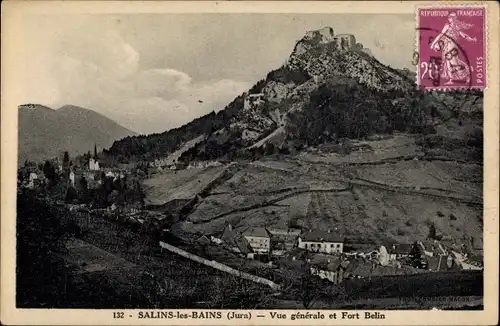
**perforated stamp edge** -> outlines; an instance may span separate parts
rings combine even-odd
[[[446,2],[441,2],[429,4],[418,4],[414,6],[415,22],[414,64],[416,73],[415,85],[417,89],[432,92],[450,92],[481,91],[483,92],[488,89],[488,86],[490,78],[490,62],[488,54],[489,52],[489,48],[488,13],[488,6],[483,2],[454,2],[448,1]],[[419,30],[420,22],[419,9],[442,9],[461,8],[459,7],[468,9],[475,8],[481,8],[485,10],[484,24],[483,28],[484,32],[483,35],[484,49],[485,85],[483,86],[471,86],[441,87],[439,86],[435,87],[424,87],[420,85],[419,66],[419,48],[420,42],[419,37],[420,35]]]

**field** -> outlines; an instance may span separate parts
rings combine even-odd
[[[358,152],[345,155],[330,153],[323,154],[304,152],[297,156],[268,157],[248,163],[241,162],[234,166],[227,177],[210,190],[177,227],[185,232],[212,234],[221,231],[228,222],[238,230],[251,226],[265,226],[283,228],[293,225],[307,229],[331,229],[352,240],[412,242],[426,239],[432,225],[439,236],[456,245],[466,243],[471,235],[476,243],[482,243],[482,166],[474,162],[466,163],[438,158],[414,157],[419,155],[420,149],[410,135],[398,134],[392,137],[357,143],[373,148],[372,152]],[[207,170],[208,174],[213,176],[213,171]]]
[[[66,261],[78,267],[79,271],[77,272],[85,273],[89,273],[110,270],[121,270],[135,267],[135,265],[129,262],[124,259],[111,254],[95,246],[78,239],[74,238],[67,242],[66,247],[68,249],[68,253],[65,257]]]
[[[145,180],[143,185],[146,195],[145,201],[146,205],[161,205],[175,199],[192,199],[203,190],[211,183],[222,175],[226,168],[222,166],[220,167],[212,167],[205,169],[200,169],[170,170],[166,170],[160,173],[155,174],[150,178]]]
[[[349,145],[354,148],[350,153],[346,154],[328,150],[320,152],[304,153],[300,158],[302,161],[309,162],[325,163],[338,165],[340,164],[367,163],[390,159],[394,159],[405,156],[419,155],[423,152],[415,143],[411,136],[404,134],[396,134],[392,137],[377,140],[353,141]],[[356,147],[361,147],[357,151]]]

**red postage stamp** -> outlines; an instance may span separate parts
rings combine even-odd
[[[485,7],[474,6],[462,7],[436,7],[418,8],[417,13],[418,53],[417,81],[421,88],[428,89],[450,90],[455,89],[484,89],[486,85],[486,12]]]

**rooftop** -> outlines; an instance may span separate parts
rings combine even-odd
[[[374,267],[373,262],[363,259],[355,259],[351,261],[350,262],[346,269],[346,274],[348,274],[356,276],[367,277],[371,275],[373,267]]]
[[[226,226],[221,237],[221,238],[224,242],[230,246],[238,248],[243,253],[249,253],[253,252],[252,248],[251,247],[245,238],[241,235],[235,232],[230,226]]]
[[[389,244],[385,245],[386,248],[388,253],[391,254],[408,254],[410,253],[412,249],[412,245],[410,244],[405,244],[391,243],[393,244]]]
[[[344,238],[332,232],[326,231],[316,230],[318,231],[313,231],[307,232],[300,236],[303,240],[303,241],[314,242],[331,242],[342,243],[344,242]]]
[[[341,264],[343,262],[341,258],[339,257],[322,254],[315,254],[311,259],[310,264],[315,267],[319,269],[333,271],[337,269]]]
[[[272,234],[273,235],[288,235],[292,236],[293,235],[298,236],[301,232],[301,230],[300,229],[290,228],[286,229],[272,228],[267,228],[268,232]]]
[[[289,259],[292,260],[293,260],[294,257],[299,260],[304,258],[306,256],[307,252],[306,250],[299,248],[295,248],[285,253],[284,257]]]
[[[265,228],[261,227],[249,227],[243,232],[243,236],[261,237],[266,238],[270,238],[270,234]]]

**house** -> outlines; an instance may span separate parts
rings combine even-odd
[[[342,253],[343,249],[344,239],[330,231],[321,231],[313,231],[307,232],[303,234],[298,237],[298,247],[309,251],[316,252],[320,252],[332,254],[335,253]]]
[[[224,229],[221,234],[218,234],[211,237],[210,241],[222,245],[232,252],[240,254],[249,258],[253,258],[254,251],[244,236],[234,231],[232,225],[228,224]]]
[[[306,262],[304,260],[298,259],[294,256],[286,254],[278,259],[275,264],[279,267],[283,277],[290,280],[294,281],[304,272],[308,271]]]
[[[29,174],[29,178],[28,187],[29,188],[33,189],[35,186],[35,181],[39,180],[38,179],[38,175],[36,173],[32,172]]]
[[[302,231],[299,229],[285,229],[271,228],[267,228],[267,230],[271,235],[271,254],[277,256],[283,255],[286,251],[290,251],[297,245],[298,237]]]
[[[284,236],[293,237],[297,238],[300,235],[301,231],[300,229],[292,228],[285,229],[275,228],[267,228],[268,232],[273,236]]]
[[[370,277],[373,271],[377,265],[376,261],[372,261],[361,258],[357,258],[359,259],[354,259],[350,261],[348,266],[346,268],[344,274],[344,279],[363,278]]]
[[[71,186],[73,186],[74,188],[75,184],[75,175],[74,171],[70,171],[69,175],[69,179]]]
[[[326,279],[335,284],[337,284],[343,281],[346,268],[349,264],[348,260],[344,260],[339,257],[320,254],[313,257],[309,262],[311,267],[310,268],[312,274],[317,276],[322,279]]]
[[[426,259],[428,266],[429,271],[435,272],[442,271],[456,270],[460,270],[462,269],[460,263],[451,255],[443,255],[437,256],[438,255],[430,257],[426,257]]]
[[[259,227],[248,227],[243,233],[243,235],[250,245],[255,253],[260,254],[269,254],[271,246],[271,235],[265,228]]]
[[[416,243],[420,246],[419,247],[424,255],[430,257],[444,255],[448,255],[447,251],[442,245],[439,241],[435,240],[431,241],[432,240],[425,240],[423,241],[419,241]]]
[[[97,159],[91,158],[89,160],[89,170],[93,171],[97,171],[100,170],[99,161],[98,163]]]
[[[271,255],[274,256],[281,256],[285,254],[287,250],[286,251],[286,246],[284,241],[281,238],[271,237],[270,250]]]
[[[343,253],[349,256],[372,256],[373,258],[378,257],[379,250],[378,245],[373,242],[369,241],[362,241],[350,239],[345,239],[343,249]]]
[[[388,261],[391,262],[398,260],[402,258],[407,257],[409,256],[412,250],[412,245],[410,244],[403,244],[392,243],[384,246],[384,245],[380,247],[379,254],[381,251],[383,246],[386,250],[388,255]]]

